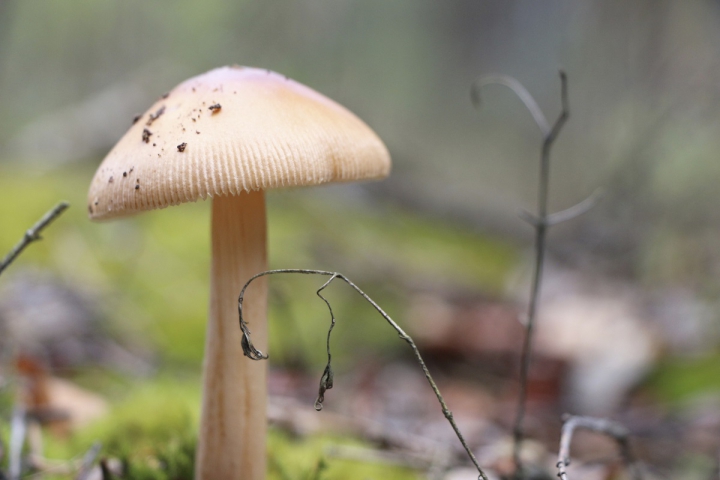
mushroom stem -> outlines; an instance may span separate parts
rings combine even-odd
[[[266,362],[252,362],[244,358],[241,343],[241,332],[237,325],[237,296],[246,281],[255,274],[267,270],[265,205],[263,191],[231,196],[221,196],[213,198],[212,215],[212,258],[210,308],[203,368],[204,384],[200,431],[196,462],[195,478],[202,480],[225,479],[261,480],[265,478],[266,462]],[[248,308],[253,336],[264,347],[267,343],[267,284],[253,286],[245,300],[253,304]]]

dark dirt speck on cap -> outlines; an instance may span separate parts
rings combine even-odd
[[[146,123],[147,126],[150,126],[156,120],[161,116],[162,116],[165,111],[166,106],[162,105],[155,113],[151,113],[147,122]]]
[[[152,134],[146,127],[145,129],[143,129],[142,137],[142,141],[146,143],[149,143],[149,139]]]
[[[208,107],[212,112],[214,114],[219,113],[222,107],[219,103],[215,103],[217,104],[212,105],[209,107]]]
[[[188,143],[184,142],[178,145],[177,146],[177,150],[180,152],[184,152],[187,146],[187,144]]]

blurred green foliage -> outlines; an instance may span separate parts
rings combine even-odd
[[[70,441],[50,436],[46,440],[45,445],[47,458],[78,458],[98,440],[102,445],[100,457],[120,458],[126,473],[123,478],[134,480],[189,480],[193,478],[194,454],[196,443],[197,413],[195,406],[200,393],[197,385],[165,378],[146,384],[139,384],[121,401],[116,404],[107,418],[75,434]],[[420,478],[416,473],[408,469],[379,464],[352,461],[327,456],[330,448],[338,446],[370,447],[367,443],[349,438],[323,435],[295,437],[271,428],[268,443],[269,480],[316,480],[382,478],[408,480]],[[0,421],[0,433],[6,430]]]
[[[718,376],[718,367],[720,363],[720,352],[711,352],[713,353],[689,357],[666,357],[660,361],[647,381],[647,385],[658,397],[662,402],[677,405],[683,402],[694,401],[709,395],[720,395],[720,376]]]
[[[312,436],[308,438],[293,438],[283,431],[271,430],[268,444],[269,478],[273,480],[334,480],[380,478],[390,478],[400,480],[412,480],[424,478],[420,473],[405,468],[383,464],[347,460],[340,458],[335,458],[331,455],[333,447],[341,446],[356,447],[369,447],[365,442],[340,437],[326,436]]]
[[[86,219],[86,188],[94,171],[86,166],[38,172],[16,165],[0,167],[0,248],[9,249],[44,212],[61,199],[71,202],[71,208],[44,233],[45,240],[32,245],[8,270],[1,281],[12,281],[13,271],[28,268],[49,269],[62,280],[96,299],[108,321],[105,328],[133,338],[159,353],[159,376],[150,382],[90,368],[77,373],[75,381],[111,397],[114,408],[105,420],[79,433],[70,441],[48,441],[46,453],[50,458],[72,458],[85,452],[96,439],[104,444],[103,454],[124,459],[132,479],[190,478],[199,403],[199,379],[208,295],[209,247],[209,205],[205,201],[95,225]],[[491,295],[499,294],[518,257],[513,247],[449,224],[442,225],[388,205],[378,205],[372,210],[338,200],[328,201],[321,188],[316,195],[307,190],[269,194],[269,248],[272,268],[317,268],[341,271],[362,287],[400,323],[413,321],[404,317],[404,305],[411,291],[426,284],[481,290]],[[273,278],[270,302],[272,361],[291,368],[322,368],[329,316],[325,304],[314,295],[322,278]],[[346,440],[321,436],[299,440],[274,431],[269,439],[271,478],[286,479],[416,478],[415,473],[390,467],[324,458],[327,447]],[[337,283],[327,290],[339,323],[333,340],[336,364],[341,372],[366,357],[411,354],[384,320],[355,292]]]
[[[167,365],[198,370],[202,356],[209,281],[209,205],[205,201],[96,225],[86,220],[85,192],[93,171],[84,167],[33,174],[24,169],[4,167],[0,171],[0,216],[3,220],[0,242],[7,250],[40,215],[61,198],[73,205],[45,234],[47,240],[33,245],[10,270],[30,265],[51,269],[59,276],[101,299],[104,312],[111,320],[108,328],[128,332],[151,342]],[[455,227],[417,217],[390,206],[373,211],[335,201],[329,203],[305,190],[281,194],[269,193],[269,247],[271,268],[321,268],[343,272],[371,295],[396,319],[404,322],[402,306],[408,291],[424,283],[477,289],[498,295],[517,259],[514,247]],[[271,350],[274,359],[282,360],[285,347],[293,351],[298,333],[305,352],[321,351],[329,319],[325,305],[313,294],[321,284],[320,279],[279,279],[271,281]],[[339,363],[359,358],[361,350],[374,352],[403,347],[383,321],[359,296],[337,284],[328,290],[340,323],[336,340]]]
[[[47,455],[51,458],[71,458],[89,449],[97,440],[103,445],[100,456],[121,459],[125,473],[124,478],[135,480],[176,480],[193,478],[194,456],[196,441],[196,405],[199,400],[199,388],[194,384],[189,384],[166,379],[147,385],[136,385],[125,399],[115,405],[109,416],[97,423],[77,433],[69,442],[62,439],[51,439],[46,446]]]

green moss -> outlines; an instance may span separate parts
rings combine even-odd
[[[400,209],[386,206],[379,211],[360,208],[348,204],[323,202],[312,197],[289,198],[289,195],[280,195],[271,200],[270,231],[271,258],[278,259],[285,266],[293,260],[289,255],[299,255],[300,264],[310,261],[316,265],[327,261],[328,256],[339,264],[351,265],[361,272],[373,267],[379,271],[401,272],[406,278],[432,278],[434,282],[465,286],[496,294],[504,288],[508,275],[516,265],[518,257],[515,248],[501,241],[469,231],[449,222],[421,217]],[[323,255],[318,259],[318,249],[324,250]]]
[[[127,473],[123,478],[135,480],[174,480],[191,479],[193,474],[197,424],[197,412],[199,408],[199,384],[179,382],[168,379],[161,379],[151,383],[132,385],[124,396],[120,396],[108,415],[100,421],[80,431],[68,441],[47,436],[45,448],[48,458],[72,458],[82,454],[98,441],[102,444],[101,457],[113,457],[121,460]]]
[[[49,458],[72,458],[82,454],[97,440],[103,442],[103,454],[124,459],[133,479],[191,478],[200,393],[198,375],[203,354],[209,278],[209,203],[203,202],[95,225],[86,219],[85,196],[94,168],[80,167],[58,172],[33,172],[0,166],[0,249],[8,250],[39,217],[59,200],[68,200],[73,207],[45,232],[46,240],[32,245],[8,272],[34,265],[50,270],[70,282],[87,286],[100,299],[111,330],[128,330],[160,352],[160,378],[146,383],[87,369],[75,380],[114,399],[112,412],[105,420],[78,433],[70,442],[48,439],[45,448]],[[415,278],[426,278],[441,284],[482,290],[491,294],[499,292],[516,260],[515,250],[500,242],[454,226],[387,207],[382,212],[325,202],[301,192],[269,196],[270,267],[324,268],[343,272],[369,294],[399,323],[404,323],[405,295]],[[271,280],[270,316],[272,361],[316,369],[319,377],[325,360],[324,347],[329,318],[326,306],[314,293],[321,284],[321,278],[285,278]],[[369,465],[327,457],[327,447],[340,444],[363,445],[347,439],[322,436],[299,439],[272,430],[269,439],[270,478],[315,479],[416,478],[416,472],[379,465]],[[341,383],[344,370],[370,354],[378,359],[408,348],[382,318],[351,289],[339,282],[326,290],[339,322],[333,339],[336,382]],[[185,374],[185,382],[168,378]]]
[[[335,458],[331,453],[333,447],[344,446],[367,447],[366,443],[348,438],[317,435],[300,439],[276,430],[271,430],[268,445],[268,479],[273,480],[346,480],[380,478],[391,478],[395,480],[414,480],[425,477],[410,469],[383,464],[360,462]]]
[[[688,400],[701,394],[720,393],[720,378],[717,374],[720,363],[720,352],[716,352],[701,357],[687,358],[667,358],[661,361],[646,383],[647,387],[651,389],[664,402],[674,403]]]
[[[53,270],[59,275],[82,285],[88,285],[104,297],[105,314],[111,319],[111,328],[131,331],[158,349],[164,364],[197,371],[203,356],[209,282],[209,202],[201,202],[170,208],[112,222],[92,223],[86,219],[86,190],[95,169],[88,167],[77,167],[58,172],[33,173],[19,168],[0,167],[0,248],[9,249],[32,223],[61,198],[70,201],[72,208],[45,232],[46,241],[32,245],[13,268],[36,265]],[[271,268],[324,268],[343,272],[362,287],[398,321],[403,322],[404,294],[411,279],[428,278],[434,283],[482,290],[496,295],[503,288],[508,272],[515,266],[516,251],[501,242],[434,220],[422,218],[392,207],[372,211],[341,202],[324,202],[305,191],[269,195],[269,247]],[[305,357],[313,364],[322,362],[322,356],[313,354],[322,350],[328,319],[325,305],[314,295],[318,278],[295,283],[273,278],[271,288],[282,292],[270,299],[272,361],[293,362]],[[338,315],[337,361],[350,364],[368,352],[390,354],[404,347],[379,316],[351,291],[335,285],[328,291]]]
[[[193,475],[199,405],[199,384],[162,379],[151,383],[134,385],[125,396],[117,401],[106,418],[80,431],[70,441],[46,436],[45,453],[48,458],[71,458],[80,456],[98,441],[102,444],[101,457],[120,458],[127,474],[122,478],[134,480],[191,480]],[[286,480],[359,480],[369,478],[391,478],[401,480],[419,478],[416,472],[388,465],[350,461],[328,456],[331,447],[344,446],[368,447],[368,443],[346,437],[315,435],[304,438],[295,437],[271,427],[268,440],[268,461],[269,479]],[[7,425],[0,424],[0,434],[7,438]]]

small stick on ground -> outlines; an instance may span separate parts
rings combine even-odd
[[[572,207],[554,214],[548,214],[549,179],[550,175],[550,154],[553,145],[569,116],[567,77],[564,71],[560,71],[562,110],[552,127],[533,97],[522,84],[512,77],[501,75],[493,75],[481,77],[471,86],[471,98],[475,106],[479,107],[481,101],[480,92],[485,85],[498,84],[510,88],[529,110],[542,134],[543,140],[541,152],[538,194],[538,215],[525,211],[520,212],[520,217],[531,225],[535,230],[535,259],[528,310],[521,356],[520,375],[520,388],[516,415],[513,430],[513,457],[515,465],[515,478],[522,478],[521,446],[525,435],[523,426],[526,410],[528,377],[532,353],[533,334],[536,321],[546,249],[546,239],[548,227],[567,221],[585,213],[597,203],[598,195],[594,194],[589,198]]]
[[[249,328],[243,317],[243,301],[246,290],[253,280],[263,276],[281,273],[296,273],[300,274],[330,276],[329,280],[324,283],[316,293],[328,306],[331,316],[331,324],[328,334],[327,344],[328,362],[321,379],[319,393],[315,406],[318,410],[323,407],[321,403],[326,390],[332,388],[332,370],[330,366],[330,334],[335,324],[335,317],[329,303],[322,295],[322,291],[336,278],[344,281],[365,299],[386,321],[411,348],[427,379],[441,407],[443,414],[450,424],[468,456],[478,471],[480,480],[489,480],[464,438],[427,367],[416,345],[412,339],[377,303],[345,276],[339,273],[319,270],[295,269],[279,269],[259,273],[250,278],[243,287],[238,299],[239,323],[243,334],[242,345],[245,356],[253,360],[261,360],[269,358],[252,344]]]
[[[575,429],[583,429],[606,435],[613,439],[617,442],[621,455],[626,466],[632,473],[633,480],[642,480],[642,473],[631,451],[629,443],[629,430],[621,424],[612,420],[582,416],[565,415],[559,449],[557,466],[558,472],[557,476],[562,480],[569,480],[566,470],[566,467],[570,465],[570,447]]]
[[[90,476],[92,472],[98,455],[101,449],[101,442],[95,442],[85,454],[82,459],[82,463],[75,478],[77,480],[87,480]]]
[[[27,419],[26,410],[21,406],[16,406],[13,411],[11,422],[11,429],[8,465],[9,463],[9,480],[20,480],[22,472],[22,452],[26,437],[27,429]]]
[[[35,241],[41,240],[40,232],[69,207],[69,203],[61,202],[45,214],[38,222],[25,232],[24,236],[6,256],[0,263],[0,275],[13,262],[28,245]]]

